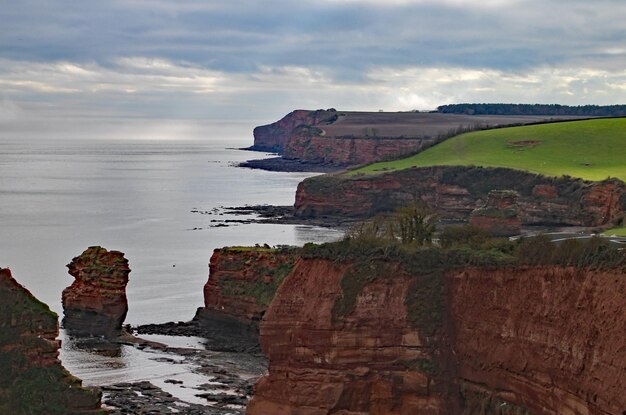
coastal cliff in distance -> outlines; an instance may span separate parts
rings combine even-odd
[[[74,377],[65,370],[58,358],[60,341],[56,340],[59,334],[57,316],[43,303],[39,301],[13,278],[9,269],[0,269],[0,414],[51,414],[66,415],[106,414],[104,410],[100,409],[101,394],[99,390],[83,388],[80,380]]]
[[[626,185],[620,179],[608,179],[597,183],[569,177],[553,178],[522,171],[502,168],[489,168],[458,166],[435,166],[433,167],[413,168],[374,175],[331,174],[309,178],[299,184],[296,195],[295,207],[297,215],[304,217],[336,216],[341,217],[369,217],[381,212],[387,212],[412,202],[421,202],[438,213],[442,219],[466,221],[475,209],[482,208],[487,201],[491,190],[511,190],[517,192],[518,215],[523,225],[598,226],[606,225],[623,216],[626,211]]]
[[[254,145],[249,149],[280,153],[286,160],[297,160],[307,163],[342,167],[400,158],[420,151],[460,132],[473,130],[576,118],[571,116],[519,115],[479,115],[409,112],[368,112],[338,111],[332,108],[325,110],[295,110],[276,122],[267,125],[259,126],[254,129]]]
[[[366,260],[332,259],[322,253],[301,259],[280,287],[260,325],[261,345],[270,362],[269,374],[258,382],[247,413],[252,415],[312,414],[524,414],[621,415],[626,407],[626,346],[623,335],[626,330],[626,274],[623,269],[604,270],[563,266],[470,266],[446,269],[443,254],[430,250],[420,253],[411,264],[371,257]]]

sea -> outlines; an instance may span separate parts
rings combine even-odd
[[[62,317],[61,292],[74,281],[65,265],[91,245],[124,252],[131,269],[127,291],[129,307],[126,323],[137,324],[190,320],[203,302],[202,289],[208,278],[208,263],[214,249],[219,247],[261,244],[278,245],[301,245],[307,242],[324,242],[339,239],[343,234],[337,230],[308,226],[227,222],[250,218],[231,214],[223,208],[250,205],[293,205],[297,183],[314,174],[260,171],[236,167],[239,162],[268,155],[238,149],[251,145],[251,139],[155,140],[109,139],[4,139],[0,140],[0,267],[9,267],[15,279]],[[88,384],[104,384],[111,381],[131,381],[150,377],[140,363],[151,358],[132,348],[113,359],[71,349],[71,341],[64,341],[61,357],[65,365]]]

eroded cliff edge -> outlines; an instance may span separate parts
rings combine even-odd
[[[457,256],[427,248],[408,261],[400,262],[370,255],[366,261],[321,252],[305,255],[279,288],[260,325],[261,344],[270,361],[269,374],[257,384],[254,397],[248,408],[248,414],[476,414],[622,414],[626,407],[626,321],[623,311],[626,306],[626,273],[623,266],[612,269],[564,266],[488,265],[491,260],[480,256],[463,258],[461,262],[478,264],[474,266],[454,266]]]
[[[293,268],[299,252],[296,248],[229,247],[215,250],[210,259],[208,280],[204,287],[204,307],[199,308],[193,321],[199,325],[200,333],[207,338],[213,350],[246,351],[259,352],[258,334],[260,322],[273,298],[278,287]]]
[[[295,204],[296,214],[302,217],[322,217],[327,216],[350,217],[369,217],[381,212],[391,211],[412,202],[420,202],[434,210],[444,219],[455,220],[467,220],[474,209],[482,207],[487,201],[491,190],[512,190],[518,193],[519,217],[523,225],[600,226],[622,217],[626,211],[626,185],[620,179],[608,179],[597,183],[569,177],[553,178],[522,171],[502,168],[489,168],[457,166],[434,166],[421,168],[413,168],[374,175],[331,174],[309,178],[298,184]]]
[[[69,374],[63,367],[58,358],[60,343],[57,339],[59,333],[57,316],[43,303],[39,301],[13,278],[9,269],[0,269],[0,414],[95,414],[105,413],[100,407],[101,394],[99,390],[83,388],[80,380]]]

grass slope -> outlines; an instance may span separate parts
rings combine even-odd
[[[626,237],[626,227],[622,227],[620,228],[615,228],[607,230],[603,233],[604,235],[611,236],[615,236]]]
[[[445,141],[423,152],[408,158],[387,162],[376,163],[350,172],[351,174],[364,173],[372,174],[378,172],[436,165],[472,165],[488,167],[504,167],[534,172],[550,176],[558,176],[567,175],[592,180],[602,180],[608,177],[616,177],[626,181],[626,118],[614,118],[554,123],[480,131],[460,135]]]

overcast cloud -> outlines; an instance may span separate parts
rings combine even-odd
[[[15,134],[24,125],[41,130],[47,125],[103,126],[126,122],[154,131],[146,126],[162,123],[190,127],[171,131],[187,131],[195,125],[215,125],[219,134],[249,135],[254,125],[275,120],[294,108],[336,108],[358,110],[391,110],[432,109],[441,104],[460,102],[505,102],[583,104],[626,104],[626,2],[619,0],[507,0],[380,0],[320,0],[312,2],[242,0],[229,2],[184,0],[180,1],[144,0],[82,1],[19,0],[2,2],[0,9],[0,132]]]

